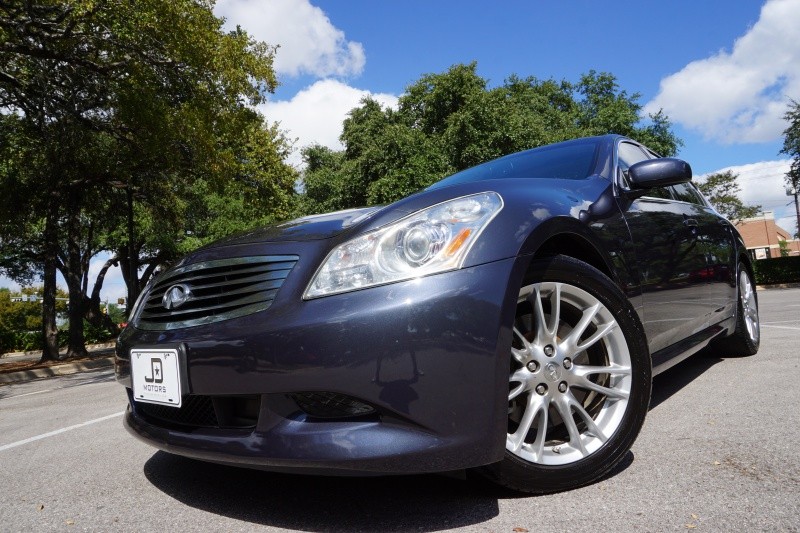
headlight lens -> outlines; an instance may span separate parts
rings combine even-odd
[[[484,192],[447,201],[419,211],[390,225],[353,239],[334,248],[318,270],[305,292],[304,299],[310,299],[413,278],[460,268],[468,252],[482,231],[502,208],[503,204],[502,198],[495,192]]]

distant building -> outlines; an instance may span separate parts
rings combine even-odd
[[[781,257],[781,243],[785,242],[784,247],[788,254],[793,256],[800,255],[800,240],[794,239],[790,233],[776,224],[773,212],[768,211],[756,217],[744,219],[735,225],[744,239],[747,248],[754,259],[760,259]]]

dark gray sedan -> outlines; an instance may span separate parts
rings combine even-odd
[[[660,156],[628,138],[613,135],[574,140],[513,154],[455,174],[418,193],[390,205],[303,218],[236,236],[196,251],[156,278],[143,292],[117,345],[116,372],[130,399],[125,424],[132,434],[163,450],[203,460],[278,471],[332,474],[401,474],[471,469],[506,487],[533,493],[566,490],[592,482],[607,474],[631,448],[648,411],[652,376],[711,344],[725,356],[756,354],[759,343],[758,311],[750,258],[736,229],[710,206],[692,184],[689,164]]]

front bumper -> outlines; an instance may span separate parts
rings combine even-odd
[[[309,301],[287,299],[260,313],[203,326],[159,332],[127,328],[120,337],[115,360],[116,378],[130,389],[130,349],[135,346],[180,345],[184,355],[188,394],[212,397],[260,397],[257,417],[252,428],[184,427],[158,423],[132,401],[125,417],[125,425],[134,435],[166,451],[210,461],[279,470],[304,470],[310,472],[416,473],[455,470],[499,461],[504,454],[507,414],[508,360],[516,293],[520,265],[512,258],[456,271]],[[289,401],[293,393],[322,392],[346,395],[375,408],[371,416],[329,420],[314,418]]]

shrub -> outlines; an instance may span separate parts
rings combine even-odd
[[[757,284],[770,284],[800,282],[800,256],[773,258],[754,261],[755,278]]]

